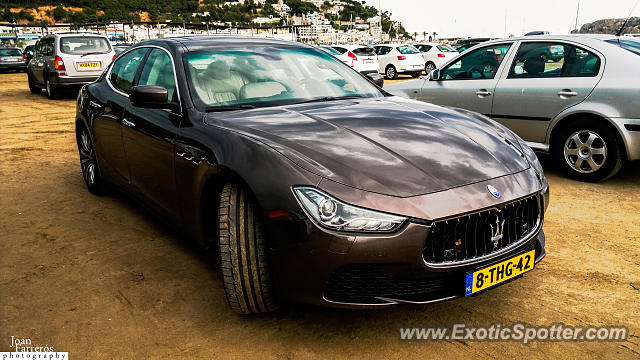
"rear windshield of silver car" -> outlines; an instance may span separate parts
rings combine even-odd
[[[65,54],[75,55],[96,54],[101,54],[111,52],[111,47],[107,39],[102,37],[94,37],[82,36],[80,37],[64,37],[60,39],[60,51]]]
[[[638,55],[640,55],[640,41],[635,40],[619,39],[611,39],[613,40],[608,40],[606,41],[614,44],[618,44],[623,48]]]
[[[0,56],[21,56],[22,54],[20,50],[16,49],[0,49]]]

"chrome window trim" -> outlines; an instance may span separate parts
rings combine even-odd
[[[113,66],[118,59],[132,51],[144,48],[152,49],[155,48],[160,49],[166,52],[169,56],[171,60],[173,69],[174,78],[174,82],[175,82],[179,108],[182,109],[182,104],[180,91],[178,86],[177,77],[177,73],[174,59],[171,53],[166,49],[160,46],[154,45],[145,45],[130,49],[120,54],[109,66],[108,70],[106,74],[106,81],[111,89],[115,92],[125,97],[129,98],[129,95],[123,92],[118,89],[111,83],[110,78]],[[162,109],[169,112],[171,111],[167,109]],[[146,65],[146,60],[145,62],[142,66]]]

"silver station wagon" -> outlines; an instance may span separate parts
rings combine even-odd
[[[385,89],[391,93],[436,104],[467,109],[486,115],[510,128],[526,141],[529,146],[538,152],[550,152],[569,177],[583,181],[598,181],[616,175],[625,160],[640,160],[640,40],[629,37],[618,37],[611,35],[545,35],[495,40],[476,45],[423,78],[390,85]]]

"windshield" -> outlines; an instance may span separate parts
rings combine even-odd
[[[401,46],[396,49],[402,54],[417,54],[421,52],[413,46]]]
[[[185,60],[189,75],[189,85],[196,105],[205,109],[213,110],[217,107],[221,109],[236,106],[249,105],[259,107],[274,106],[343,97],[379,97],[383,96],[376,86],[332,56],[320,50],[308,48],[266,46],[264,47],[194,51],[187,54]]]
[[[442,52],[458,52],[450,46],[448,45],[438,45],[437,48]]]
[[[80,37],[64,37],[60,39],[60,49],[62,53],[76,55],[82,55],[92,53],[100,54],[110,52],[111,48],[107,39],[100,37],[91,37],[84,36]]]
[[[0,49],[0,56],[21,56],[22,54],[20,50],[16,49]]]

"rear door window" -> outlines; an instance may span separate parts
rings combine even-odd
[[[569,44],[549,42],[526,42],[521,44],[515,59],[511,67],[508,78],[538,78],[561,77],[588,77],[597,75],[600,67],[600,60],[598,56],[588,51]]]
[[[139,48],[129,52],[117,59],[113,65],[109,78],[112,85],[118,90],[127,94],[129,93],[134,81],[136,73],[144,57],[149,50],[148,48]]]

